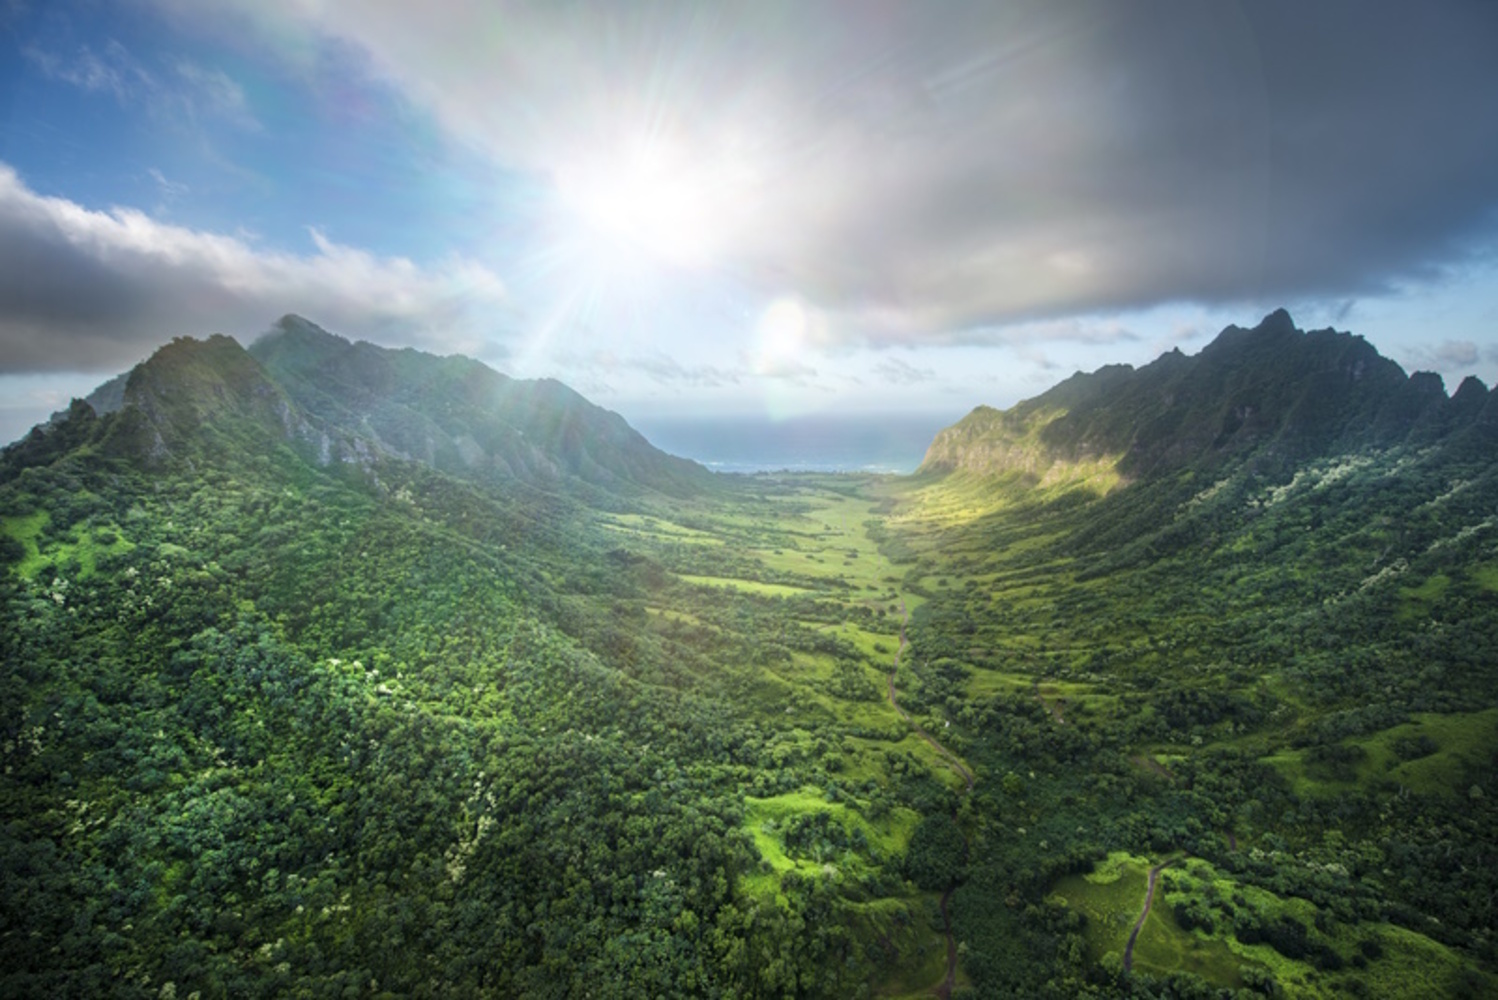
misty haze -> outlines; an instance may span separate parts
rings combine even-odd
[[[1430,998],[1498,996],[1498,132],[1498,8],[1484,3],[1214,2],[779,3],[214,0],[0,1],[0,997],[989,998]]]

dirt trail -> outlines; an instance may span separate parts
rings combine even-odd
[[[942,1000],[949,1000],[955,985],[955,978],[957,962],[957,946],[951,931],[951,924],[948,908],[955,887],[949,887],[940,899],[940,911],[943,919],[946,943],[947,957],[946,975],[935,991],[936,996]]]
[[[1151,868],[1148,874],[1148,881],[1143,910],[1132,928],[1123,957],[1123,968],[1125,972],[1131,972],[1134,948],[1139,934],[1148,917],[1151,910],[1158,877],[1163,870],[1173,864],[1175,859],[1169,859]]]
[[[906,631],[909,615],[903,600],[901,606],[902,619],[898,645],[887,681],[888,700],[895,710],[941,757],[965,782],[967,793],[971,792],[975,780],[972,772],[949,750],[927,733],[898,703],[895,682],[902,655],[907,645]],[[942,1000],[948,1000],[955,986],[957,963],[957,945],[953,935],[949,909],[949,903],[955,888],[954,884],[944,892],[939,903],[943,922],[947,954],[946,972],[942,981],[934,990],[934,994]]]

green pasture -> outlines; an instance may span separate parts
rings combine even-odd
[[[695,585],[730,589],[745,593],[783,597],[797,596],[811,592],[805,588],[795,586],[735,578],[686,574],[679,574],[681,580]]]
[[[1466,795],[1476,769],[1485,767],[1498,740],[1498,708],[1478,712],[1450,714],[1418,713],[1412,721],[1368,736],[1340,741],[1342,746],[1357,749],[1361,754],[1347,780],[1339,780],[1308,761],[1309,750],[1284,749],[1264,758],[1289,780],[1298,795],[1327,796],[1344,793],[1356,787],[1390,783],[1416,792],[1449,795]],[[1396,748],[1402,743],[1423,737],[1434,743],[1436,751],[1413,759],[1403,759]]]
[[[1111,951],[1122,955],[1129,933],[1142,908],[1147,882],[1148,861],[1123,852],[1114,852],[1091,873],[1065,876],[1056,885],[1053,893],[1086,918],[1085,935],[1091,957],[1096,960]]]
[[[1152,940],[1146,952],[1145,940],[1151,929],[1147,923],[1136,947],[1136,964],[1147,959],[1161,969],[1186,968],[1223,985],[1229,981],[1188,965],[1175,966],[1161,963],[1164,957],[1183,948],[1212,964],[1201,967],[1227,973],[1231,965],[1263,967],[1271,972],[1288,997],[1331,998],[1347,996],[1346,984],[1357,979],[1366,984],[1370,996],[1433,998],[1457,995],[1460,980],[1474,976],[1454,951],[1417,932],[1384,922],[1330,923],[1323,931],[1316,923],[1317,907],[1307,900],[1281,896],[1228,877],[1200,858],[1163,872],[1151,920],[1156,912],[1175,929],[1176,937],[1165,935]],[[1181,931],[1172,914],[1175,905],[1194,900],[1230,901],[1235,909],[1249,911],[1265,922],[1289,918],[1306,926],[1309,942],[1316,947],[1328,947],[1349,963],[1337,972],[1319,969],[1309,960],[1289,959],[1267,943],[1245,944],[1238,940],[1229,922],[1218,913],[1211,933],[1199,927],[1189,932]],[[1381,954],[1356,970],[1349,961],[1359,952],[1361,943],[1376,941]]]
[[[615,515],[615,520],[601,520],[600,525],[607,530],[633,538],[655,542],[677,544],[721,545],[725,543],[723,539],[708,533],[695,531],[657,521],[655,527],[637,526],[619,523],[617,519],[628,515]]]
[[[939,896],[933,892],[916,896],[873,901],[854,905],[854,926],[862,939],[879,941],[895,964],[891,974],[875,986],[874,995],[885,1000],[928,1000],[946,975],[946,946],[944,936],[940,929]],[[964,988],[968,981],[959,962],[956,980],[957,989]]]
[[[18,541],[26,553],[16,567],[21,576],[30,579],[49,567],[58,572],[76,573],[78,579],[85,579],[95,574],[98,558],[127,552],[135,547],[115,525],[75,525],[69,531],[68,539],[42,544],[41,535],[50,521],[47,511],[38,511],[31,514],[0,518],[0,532]]]
[[[46,511],[37,511],[29,515],[6,516],[0,519],[0,532],[20,543],[25,551],[25,555],[17,565],[17,569],[23,577],[32,578],[43,567],[49,563],[48,559],[40,554],[38,537],[51,518]]]

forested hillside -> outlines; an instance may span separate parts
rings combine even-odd
[[[1013,933],[1014,912],[994,903],[1029,871],[1043,883],[1059,956],[1081,954],[1112,974],[1135,960],[1129,987],[1140,991],[1139,973],[1190,973],[1212,984],[1300,995],[1453,996],[1489,993],[1495,911],[1494,766],[1498,743],[1498,426],[1484,386],[1470,379],[1448,400],[1435,376],[1407,376],[1360,339],[1328,331],[1302,334],[1279,312],[1253,331],[1230,328],[1197,356],[1167,355],[1148,367],[1081,375],[1006,413],[979,411],[940,436],[884,528],[906,568],[904,590],[930,597],[911,632],[918,671],[913,683],[953,725],[951,743],[983,772],[1003,776],[969,835],[987,845],[954,898],[956,918],[970,927],[974,977],[1023,992],[1025,975],[989,959]],[[1148,870],[1163,863],[1152,913],[1128,951]],[[1108,852],[1110,862],[1089,874],[1064,875],[1059,858]],[[1022,844],[1039,837],[1053,860],[1037,871]]]
[[[0,996],[130,996],[1303,997],[1493,995],[1498,884],[1498,427],[1480,383],[1448,395],[1345,334],[1302,334],[1276,315],[1255,331],[1230,330],[1200,355],[1078,377],[1008,412],[980,411],[938,439],[919,477],[717,476],[656,451],[623,422],[558,385],[517,383],[472,362],[352,344],[292,317],[248,353],[228,338],[180,341],[5,451],[1,459]]]

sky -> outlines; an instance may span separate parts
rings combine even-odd
[[[1008,406],[1079,370],[1201,348],[1221,329],[1287,306],[1300,326],[1358,332],[1407,369],[1498,380],[1498,5],[1478,0],[1271,0],[924,3],[881,0],[710,2],[432,0],[0,0],[0,440],[7,441],[176,336],[226,332],[247,343],[293,311],[349,338],[475,357],[512,376],[558,378],[629,419],[962,414],[977,404]]]

